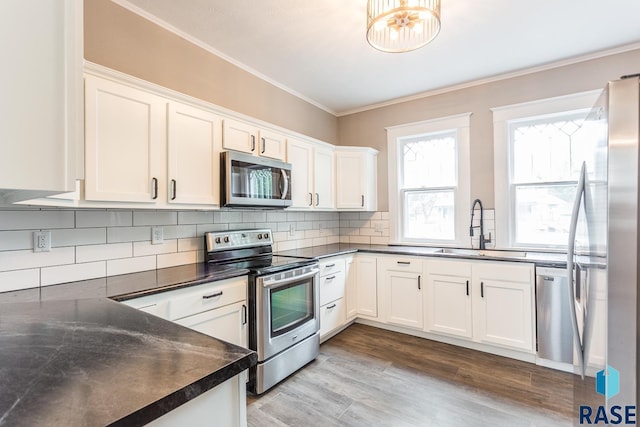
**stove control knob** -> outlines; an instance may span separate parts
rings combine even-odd
[[[262,234],[258,234],[257,237],[259,240],[263,238],[263,235]]]
[[[229,242],[229,237],[227,236],[224,237],[224,242],[227,243]]]
[[[269,237],[269,234],[268,233],[264,233],[263,237],[266,239],[270,238]]]

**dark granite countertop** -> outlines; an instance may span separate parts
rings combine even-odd
[[[92,299],[0,304],[0,421],[0,425],[15,426],[66,426],[143,425],[243,371],[256,362],[255,353],[210,337],[110,300]]]
[[[523,252],[515,251],[501,251],[497,250],[477,251],[462,248],[458,253],[441,253],[442,248],[430,247],[383,245],[347,244],[335,244],[311,247],[287,251],[278,252],[279,255],[305,257],[322,259],[323,258],[359,252],[366,253],[417,256],[426,256],[448,258],[524,262],[533,263],[541,267],[566,268],[566,255],[561,253],[527,252],[522,256]]]
[[[257,356],[255,352],[208,336],[124,305],[115,301],[246,275],[248,270],[193,264],[183,266],[4,293],[0,294],[0,426],[14,426],[63,425],[68,426],[143,425],[238,374],[256,363]]]

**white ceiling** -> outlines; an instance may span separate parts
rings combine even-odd
[[[441,0],[442,30],[434,41],[419,50],[403,54],[382,53],[370,47],[365,38],[367,0],[113,0],[205,46],[228,60],[336,115],[340,115],[396,99],[576,58],[616,48],[640,48],[640,0]]]

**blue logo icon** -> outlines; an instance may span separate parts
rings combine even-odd
[[[600,394],[606,396],[607,399],[612,397],[618,394],[620,390],[620,377],[619,372],[615,369],[607,365],[605,369],[598,371],[596,375],[596,391]]]

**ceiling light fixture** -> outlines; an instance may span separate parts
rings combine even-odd
[[[367,40],[372,47],[385,52],[405,52],[417,49],[427,44],[434,39],[441,29],[440,16],[440,0],[367,0]]]

